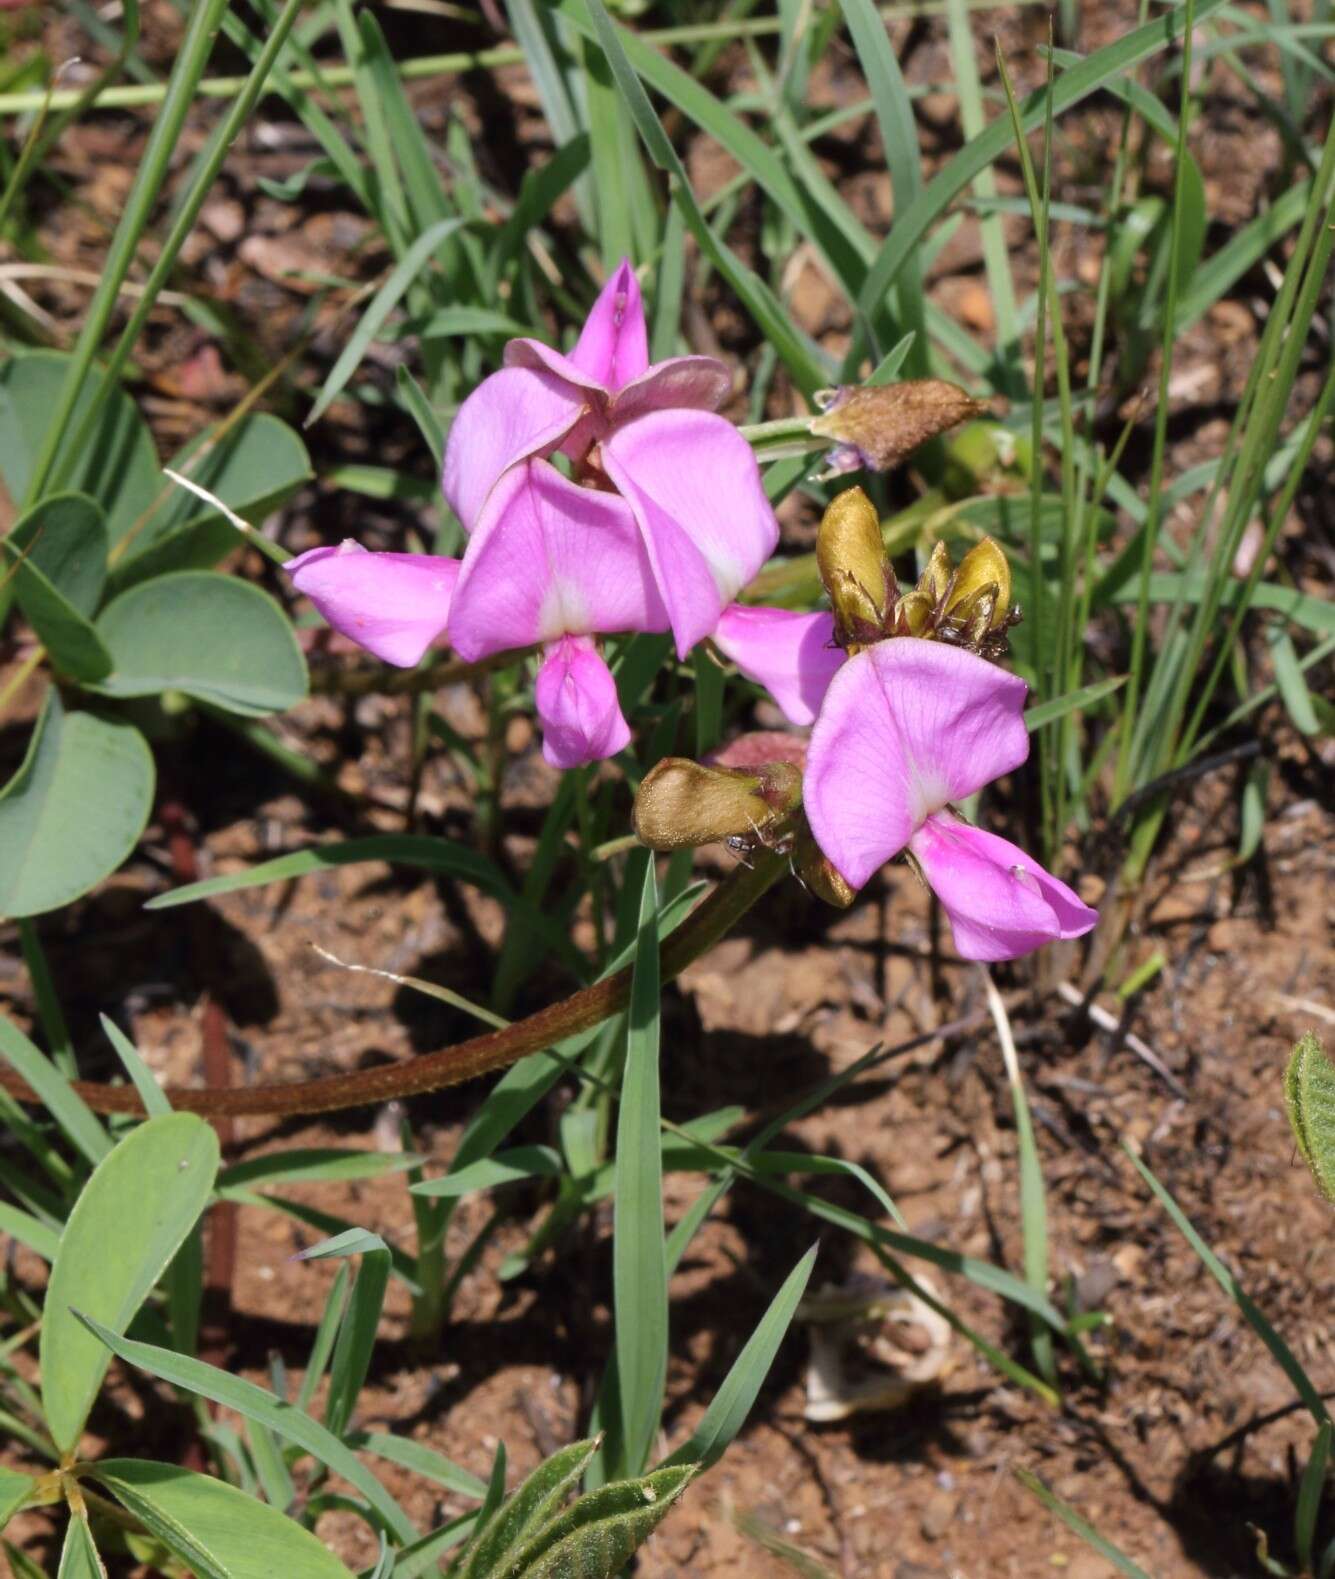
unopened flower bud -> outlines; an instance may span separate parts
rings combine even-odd
[[[957,386],[940,379],[923,379],[882,386],[845,386],[823,393],[824,412],[810,423],[812,433],[836,441],[826,460],[831,475],[864,467],[882,472],[898,464],[922,444],[988,408]]]
[[[838,908],[849,908],[856,896],[856,891],[842,876],[817,844],[803,817],[796,832],[791,855],[793,869],[798,877],[815,896]]]
[[[817,535],[816,556],[821,577],[833,607],[838,632],[845,645],[863,644],[880,636],[898,587],[882,540],[879,513],[863,490],[855,487],[839,493],[826,509]]]
[[[733,838],[762,841],[801,803],[802,770],[788,762],[767,763],[750,771],[701,764],[688,759],[667,758],[657,763],[642,782],[634,803],[632,823],[639,840],[654,850],[667,851],[696,847]]]

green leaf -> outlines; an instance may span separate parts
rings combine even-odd
[[[0,1054],[33,1089],[72,1143],[95,1166],[111,1153],[112,1144],[100,1121],[87,1106],[61,1071],[8,1020],[0,1017]]]
[[[34,1477],[0,1466],[0,1532],[4,1529],[13,1515],[22,1507],[34,1490],[37,1484]]]
[[[37,1564],[32,1558],[17,1548],[10,1541],[4,1541],[0,1547],[9,1563],[11,1571],[11,1579],[50,1579],[48,1572]]]
[[[1300,661],[1292,639],[1287,631],[1280,627],[1267,633],[1278,689],[1291,721],[1300,732],[1309,736],[1319,734],[1321,727],[1312,698],[1299,665]]]
[[[1096,1530],[1071,1507],[1047,1488],[1037,1476],[1025,1469],[1017,1469],[1015,1473],[1020,1482],[1046,1507],[1064,1522],[1070,1530],[1113,1565],[1127,1579],[1149,1579],[1149,1575]]]
[[[1319,1428],[1310,1457],[1301,1481],[1295,1513],[1295,1543],[1303,1572],[1313,1572],[1313,1547],[1322,1498],[1325,1487],[1326,1469],[1331,1447],[1332,1426],[1329,1420]]]
[[[379,1236],[356,1227],[304,1251],[299,1259],[306,1260],[358,1255],[362,1256],[334,1349],[324,1423],[333,1436],[342,1437],[350,1421],[370,1365],[391,1268],[390,1248]]]
[[[581,1497],[514,1555],[505,1579],[615,1579],[635,1551],[662,1520],[697,1472],[694,1466],[667,1466],[639,1479],[611,1483]]]
[[[56,1579],[107,1579],[106,1569],[95,1546],[86,1518],[75,1516],[70,1518]]]
[[[121,1334],[201,1214],[212,1190],[220,1152],[214,1130],[195,1114],[175,1113],[151,1119],[129,1132],[93,1172],[75,1204],[64,1230],[48,1284],[40,1346],[43,1405],[51,1437],[62,1452],[73,1453],[108,1364],[109,1354],[74,1313],[73,1305]]]
[[[908,261],[915,256],[930,228],[979,174],[1004,154],[1015,136],[1008,118],[1001,115],[968,142],[897,216],[891,230],[868,274],[858,304],[867,315],[874,313]],[[1140,63],[1173,46],[1184,30],[1184,11],[1181,5],[1091,54],[1078,65],[1056,77],[1052,93],[1052,113],[1057,116],[1100,89],[1108,79],[1130,72]],[[1041,88],[1027,95],[1020,105],[1024,129],[1031,132],[1043,124],[1047,113],[1047,91]],[[1194,14],[1197,27],[1230,0],[1198,0]]]
[[[691,1437],[661,1467],[691,1464],[702,1470],[714,1464],[740,1431],[762,1385],[804,1293],[816,1258],[819,1245],[813,1245],[791,1272],[743,1348]]]
[[[271,1579],[278,1573],[286,1579],[346,1579],[350,1571],[328,1551],[316,1536],[276,1509],[215,1478],[171,1465],[135,1459],[98,1460],[90,1473],[200,1579]]]
[[[54,1260],[59,1244],[59,1235],[55,1230],[31,1215],[5,1202],[0,1202],[0,1232],[31,1250],[49,1263]],[[4,1483],[0,1477],[0,1507],[3,1507]]]
[[[293,1148],[247,1159],[223,1170],[218,1177],[217,1188],[253,1188],[258,1185],[361,1180],[407,1170],[419,1163],[421,1158],[408,1153],[372,1152],[341,1148]]]
[[[1235,1300],[1244,1317],[1288,1378],[1319,1428],[1329,1419],[1323,1399],[1299,1361],[1234,1275],[1208,1246],[1168,1191],[1124,1141],[1123,1149],[1140,1175],[1221,1289]]]
[[[342,866],[380,860],[451,876],[471,883],[502,902],[513,921],[533,928],[557,956],[580,973],[584,964],[570,942],[568,929],[517,894],[496,864],[477,851],[440,838],[417,835],[377,835],[295,852],[242,871],[188,885],[148,900],[145,908],[160,909]]]
[[[662,1198],[661,1115],[659,1071],[660,1031],[660,984],[656,881],[653,862],[647,862],[640,900],[639,927],[628,1015],[628,1039],[617,1126],[613,1261],[616,1355],[621,1413],[620,1463],[638,1473],[646,1463],[660,1417],[667,1369],[668,1333],[668,1298]]]
[[[138,1092],[146,1113],[150,1117],[167,1113],[173,1110],[165,1093],[133,1044],[106,1014],[100,1017],[102,1026]]]
[[[315,423],[350,380],[374,339],[407,290],[411,286],[442,242],[467,222],[461,217],[441,219],[419,235],[388,276],[371,301],[330,372],[304,424],[307,428]]]
[[[1023,716],[1027,730],[1032,733],[1075,710],[1089,707],[1121,688],[1126,682],[1126,676],[1119,675],[1106,678],[1028,709]]]
[[[154,786],[154,762],[145,740],[131,724],[86,712],[66,713],[54,687],[49,693],[22,765],[0,792],[0,915],[23,918],[55,909],[87,892],[122,863],[137,843],[150,813]]]
[[[81,495],[65,493],[42,502],[22,518],[10,536],[0,540],[0,573],[12,572],[14,591],[22,610],[49,653],[55,668],[83,682],[101,680],[111,669],[111,656],[89,619],[85,603],[95,607],[105,575],[107,545],[105,523],[96,502]]]
[[[233,512],[257,526],[313,476],[310,459],[302,439],[290,426],[268,413],[254,413],[216,438],[217,426],[205,430],[172,458],[171,469],[187,476],[231,508]],[[240,541],[236,529],[223,516],[183,489],[174,486],[161,506],[134,538],[127,555],[111,574],[111,590],[116,594],[139,582],[176,570],[209,568]]]
[[[1295,1045],[1285,1075],[1285,1095],[1289,1118],[1299,1149],[1323,1195],[1335,1205],[1335,1067],[1317,1036],[1309,1033]]]
[[[107,577],[108,538],[104,514],[96,501],[84,494],[66,493],[53,495],[24,515],[4,539],[7,548],[24,551],[24,563],[40,571],[45,579],[78,614],[91,618],[100,602]]]
[[[165,486],[149,432],[130,397],[119,386],[108,393],[87,448],[64,479],[66,487],[95,498],[104,511],[110,542],[118,542],[153,505]],[[72,359],[63,353],[40,351],[16,356],[0,365],[0,475],[12,499],[21,500],[27,496],[34,464]],[[76,431],[94,400],[100,398],[104,375],[94,366],[85,378],[74,408],[71,431]]]
[[[576,1486],[597,1449],[596,1439],[574,1442],[539,1465],[492,1516],[468,1552],[458,1574],[458,1579],[488,1579],[509,1572],[520,1546],[536,1537],[559,1509],[568,1493]]]
[[[477,1477],[430,1448],[411,1438],[373,1432],[359,1432],[348,1437],[348,1445],[373,1454],[471,1499],[480,1500],[485,1496],[486,1486]]]
[[[82,1318],[86,1327],[122,1360],[168,1382],[216,1402],[268,1427],[281,1437],[305,1449],[359,1492],[401,1540],[415,1540],[417,1533],[403,1511],[386,1490],[346,1446],[303,1411],[279,1399],[255,1384],[230,1375],[201,1361],[156,1346],[122,1337],[90,1318]]]
[[[102,613],[96,627],[112,654],[114,670],[97,689],[114,697],[151,696],[173,689],[243,716],[261,716],[286,710],[307,695],[306,667],[291,626],[274,600],[249,583],[224,575],[185,570],[138,584],[117,597]]]
[[[418,1196],[452,1198],[533,1177],[560,1177],[565,1169],[560,1155],[550,1147],[534,1146],[513,1148],[444,1175],[410,1186],[410,1193]]]

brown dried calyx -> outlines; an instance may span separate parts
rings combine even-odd
[[[828,476],[863,468],[884,472],[899,464],[921,445],[962,422],[987,414],[988,406],[949,381],[928,378],[881,386],[842,386],[816,395],[824,410],[810,424],[812,434],[833,440],[834,447],[827,456]]]
[[[902,594],[883,544],[878,513],[860,487],[839,493],[827,509],[817,537],[816,558],[835,616],[835,641],[851,654],[877,641],[902,636],[941,640],[995,660],[1007,650],[1006,631],[1022,617],[1011,604],[1012,578],[1004,552],[991,537],[980,540],[955,567],[945,543],[938,542],[916,587]]]
[[[789,761],[774,761],[743,769],[704,764],[682,758],[664,758],[646,775],[637,793],[632,814],[633,827],[641,842],[653,849],[666,852],[724,841],[778,847],[801,800],[802,768]]]

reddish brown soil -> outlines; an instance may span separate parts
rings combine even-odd
[[[804,1335],[793,1331],[742,1437],[644,1549],[640,1574],[700,1579],[810,1571],[857,1579],[991,1579],[1048,1574],[1103,1579],[1114,1571],[1044,1512],[1013,1476],[1028,1467],[1159,1579],[1226,1579],[1259,1572],[1253,1525],[1287,1558],[1296,1486],[1312,1433],[1286,1379],[1136,1177],[1122,1143],[1146,1159],[1286,1338],[1323,1392],[1335,1390],[1329,1314],[1335,1295],[1332,1220],[1293,1153],[1279,1082],[1294,1037],[1335,1020],[1329,744],[1303,742],[1274,707],[1257,717],[1257,736],[1274,763],[1262,851],[1237,867],[1239,766],[1188,784],[1173,805],[1143,913],[1114,979],[1161,950],[1166,968],[1125,1011],[1111,994],[1097,999],[1162,1060],[1167,1079],[1116,1038],[1077,1020],[1052,987],[1082,970],[1077,954],[998,979],[1021,992],[1013,1010],[1047,1184],[1056,1293],[1111,1319],[1090,1341],[1099,1382],[1062,1358],[1063,1407],[1048,1407],[1003,1378],[960,1339],[944,1384],[903,1409],[820,1428],[803,1421]],[[421,976],[485,998],[504,921],[496,906],[461,886],[368,866],[217,900],[194,959],[181,912],[143,912],[142,899],[171,885],[163,830],[156,823],[129,867],[88,901],[43,923],[42,934],[88,1072],[110,1071],[95,1014],[118,1015],[156,1070],[174,1081],[200,1080],[200,994],[220,998],[230,1019],[236,1080],[259,1083],[409,1056],[468,1034],[462,1013],[319,957]],[[934,956],[933,916],[911,873],[896,867],[839,915],[789,885],[667,995],[662,1079],[668,1116],[681,1120],[733,1102],[764,1116],[879,1043],[892,1046],[983,1006],[978,971]],[[439,1353],[424,1361],[407,1342],[405,1293],[393,1287],[361,1423],[413,1435],[482,1475],[503,1440],[516,1475],[583,1430],[610,1342],[610,1214],[597,1210],[517,1281],[495,1275],[544,1215],[543,1195],[519,1189],[492,1247],[463,1287]],[[995,1034],[981,1029],[895,1057],[785,1134],[779,1145],[856,1160],[882,1181],[922,1239],[1020,1269],[1015,1125]],[[276,725],[284,741],[336,771],[351,808],[311,799],[212,723],[201,722],[164,753],[210,872],[235,870],[314,841],[405,826],[411,706],[402,699],[318,697]],[[672,1355],[664,1443],[683,1440],[787,1270],[819,1236],[818,1284],[877,1269],[842,1234],[739,1184],[700,1234],[672,1288]],[[285,351],[303,298],[284,272],[297,267],[371,278],[384,256],[358,216],[273,204],[254,184],[303,166],[311,154],[281,119],[279,137],[245,139],[189,257],[189,282],[232,303],[259,363]],[[278,1215],[244,1209],[227,1339],[231,1366],[261,1379],[271,1354],[299,1374],[334,1268],[290,1259],[318,1235]],[[1216,452],[1272,292],[1260,270],[1186,338],[1174,391],[1173,472]],[[71,131],[56,160],[86,207],[50,202],[37,231],[53,259],[94,269],[128,182],[142,122],[105,115]],[[1197,142],[1219,242],[1273,190],[1281,165],[1279,137],[1228,75],[1211,73]],[[255,372],[163,310],[146,356],[145,402],[164,450],[235,401]],[[522,73],[415,89],[429,130],[452,105],[478,127],[508,101],[507,137],[483,148],[498,179],[546,137]],[[312,488],[277,526],[294,548],[354,530],[376,546],[400,546],[417,510]],[[181,1455],[184,1419],[150,1388],[124,1378],[95,1415],[88,1449]],[[522,872],[555,783],[525,723],[508,733],[501,856]],[[313,436],[318,471],[362,455],[430,474],[411,432],[376,432],[348,402]],[[1119,114],[1102,100],[1064,121],[1058,197],[1096,198]],[[401,1180],[291,1189],[292,1196],[411,1244],[411,1213]],[[858,124],[821,152],[870,225],[884,229],[892,204],[875,130]],[[933,296],[975,334],[992,330],[976,226],[967,222],[935,267]],[[361,1113],[318,1127],[239,1125],[237,1155],[289,1145],[397,1145],[397,1114]],[[1330,591],[1330,509],[1319,471],[1285,531],[1284,570],[1309,591]],[[965,1281],[932,1274],[958,1318],[1026,1364],[1028,1335],[1014,1312]],[[416,825],[468,842],[478,837],[465,787],[443,756],[427,763]],[[475,1085],[411,1105],[415,1144],[443,1164],[486,1088]],[[690,306],[692,340],[746,362],[756,349],[718,285]],[[848,327],[818,269],[794,259],[793,310],[833,346]],[[941,22],[894,26],[911,81],[950,80]],[[1042,17],[1031,10],[995,14],[1020,81],[1038,81]],[[925,152],[935,166],[959,143],[955,98],[941,91],[919,105]],[[390,1468],[384,1479],[422,1526],[464,1505]],[[0,1008],[29,1024],[33,1000],[11,931],[0,954]],[[375,1557],[363,1525],[331,1513],[319,1530],[354,1567]],[[475,691],[455,686],[436,702],[455,729],[480,739],[485,719]],[[822,103],[863,91],[841,44],[812,84]],[[64,327],[76,326],[86,294],[60,283],[32,290]],[[338,346],[337,322],[327,310],[299,380],[309,387]],[[1087,7],[1086,48],[1120,32],[1135,6]],[[1089,239],[1058,229],[1058,267],[1088,282]],[[525,1141],[550,1141],[568,1092],[559,1089],[519,1131]],[[852,1182],[821,1178],[812,1193],[871,1215],[876,1204]],[[700,139],[690,169],[706,191],[731,171]],[[473,1198],[458,1212],[450,1248],[465,1245],[490,1208]],[[33,1514],[9,1532],[49,1558],[49,1523]],[[696,1175],[670,1175],[666,1201],[675,1221],[699,1187]],[[819,1568],[787,1569],[755,1532],[784,1539]],[[1110,853],[1095,841],[1079,863],[1093,900]],[[564,987],[554,963],[526,991],[534,1007]],[[58,20],[48,39],[54,59],[85,50]],[[789,543],[809,541],[810,509],[784,512]],[[403,52],[448,47],[424,21]],[[1011,228],[1022,270],[1034,271],[1026,225]],[[299,416],[306,397],[283,385],[276,408]],[[40,1269],[19,1252],[14,1273],[36,1287]],[[0,735],[5,762],[18,755],[21,730]],[[170,8],[147,7],[166,41]],[[1084,296],[1071,306],[1077,349]]]

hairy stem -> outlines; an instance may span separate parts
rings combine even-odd
[[[169,1088],[166,1093],[173,1108],[215,1119],[245,1116],[302,1116],[351,1108],[434,1091],[498,1070],[610,1018],[629,1003],[631,971],[628,967],[518,1022],[403,1063],[297,1082],[246,1089]],[[669,981],[718,942],[788,869],[787,858],[759,847],[749,865],[739,865],[723,879],[661,947],[661,977]],[[82,1081],[70,1083],[79,1096],[96,1112],[142,1113],[143,1107],[134,1088]],[[38,1096],[14,1073],[0,1071],[0,1087],[22,1102],[37,1102]]]

